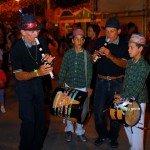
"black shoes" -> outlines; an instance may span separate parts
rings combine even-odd
[[[82,142],[86,142],[87,140],[87,139],[84,134],[82,135],[77,135],[78,139]]]
[[[111,140],[110,145],[112,148],[117,148],[118,146],[118,142],[115,140]]]
[[[96,140],[94,144],[97,146],[98,146],[102,145],[105,140],[107,140],[107,138],[100,138],[96,139]],[[67,132],[66,133],[66,137],[65,138],[67,142],[71,142],[72,140],[72,133],[73,132],[69,131]],[[111,140],[110,142],[110,146],[113,148],[117,148],[118,146],[118,142],[115,140]],[[82,135],[77,135],[78,139],[82,142],[87,142],[87,139],[84,134]]]
[[[96,139],[96,140],[94,144],[97,146],[101,146],[99,145],[103,144],[103,142],[107,139],[105,138],[100,138]]]
[[[69,131],[67,132],[66,133],[66,137],[65,138],[67,142],[71,142],[72,140],[72,133],[73,132]]]
[[[103,144],[103,142],[107,140],[107,138],[100,138],[96,139],[96,140],[94,144],[97,146],[99,146]],[[118,146],[118,142],[115,140],[111,140],[110,143],[111,148],[117,148]]]

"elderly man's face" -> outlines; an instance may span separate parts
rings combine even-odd
[[[121,29],[117,29],[112,27],[107,27],[105,30],[106,35],[109,39],[110,42],[112,42],[116,40],[121,31]]]
[[[41,30],[30,30],[32,31],[28,30],[21,30],[21,33],[24,37],[27,42],[31,44],[35,43],[35,38],[37,38],[40,31]]]

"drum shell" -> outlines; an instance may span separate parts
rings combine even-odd
[[[120,109],[116,109],[114,108],[114,104],[112,104],[109,110],[109,116],[111,120],[117,121],[125,125],[126,126],[128,126],[125,121],[125,115],[122,114],[122,110]]]
[[[57,87],[54,91],[51,97],[50,102],[50,111],[52,115],[55,115],[61,117],[70,118],[74,121],[77,121],[79,123],[84,123],[88,114],[88,107],[89,107],[87,101],[87,92],[80,91],[72,88],[64,87]],[[60,107],[56,107],[54,104],[55,99],[56,101],[56,97],[59,92],[65,93],[67,97],[69,97],[73,98],[73,96],[76,92],[76,96],[74,98],[74,102],[70,105],[71,104],[67,105],[69,106],[63,105]],[[69,117],[68,113],[68,110],[71,105],[71,112]],[[82,117],[83,112],[86,112],[85,116]],[[74,104],[75,100],[78,104]],[[67,108],[67,114],[66,111],[66,106]],[[87,110],[85,110],[86,108]],[[86,111],[83,111],[84,110]]]

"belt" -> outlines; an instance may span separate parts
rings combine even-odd
[[[124,76],[125,75],[113,76],[105,76],[98,74],[98,76],[100,79],[113,80],[120,78],[123,78]]]

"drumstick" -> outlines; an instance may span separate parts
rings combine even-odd
[[[110,108],[106,109],[102,111],[105,112],[109,110]]]
[[[43,50],[41,46],[39,49],[39,50],[42,54],[42,58],[44,58],[45,55]],[[54,79],[54,76],[51,70],[49,73],[51,78]],[[40,46],[40,43],[38,39],[39,38],[35,38],[35,40],[38,46],[39,44]],[[50,65],[47,61],[43,62],[47,64],[45,65]]]

